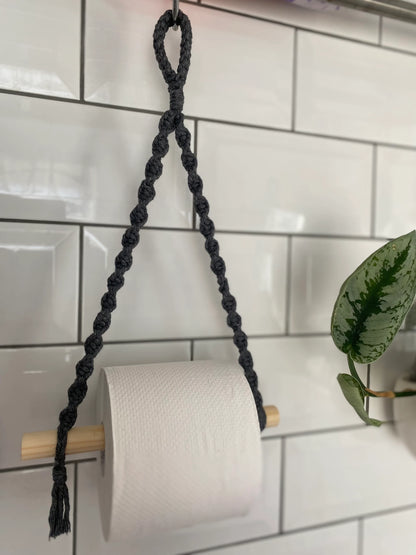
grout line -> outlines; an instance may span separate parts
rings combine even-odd
[[[296,28],[294,31],[293,56],[293,63],[292,72],[293,70],[292,79],[292,106],[291,125],[291,129],[294,133],[296,126],[296,116],[297,94],[297,81],[298,53],[298,31]]]
[[[198,153],[198,119],[195,119],[194,124],[194,154],[196,159],[197,159]],[[192,229],[195,230],[197,229],[196,223],[197,219],[196,211],[195,206],[193,200],[193,195],[191,192],[192,206]]]
[[[375,140],[362,139],[337,135],[302,130],[298,129],[294,131],[289,128],[269,126],[247,122],[241,122],[189,115],[184,114],[185,120],[213,123],[260,130],[275,132],[296,134],[296,135],[348,142],[364,145],[373,145]],[[161,116],[164,112],[160,111],[129,106],[125,106],[114,104],[110,104],[102,102],[88,101],[30,92],[24,91],[15,91],[10,89],[0,88],[0,94],[7,94],[53,101],[96,107],[114,110],[126,111],[143,114]],[[405,144],[386,142],[377,142],[378,146],[383,146],[405,150],[416,151],[416,145]]]
[[[8,467],[0,469],[0,474],[4,473],[20,471],[25,470],[33,470],[45,468],[51,468],[53,465],[52,461],[51,463],[32,464],[25,466],[12,467]],[[68,461],[66,464],[70,464]]]
[[[206,341],[227,340],[232,339],[232,334],[228,335],[214,336],[157,338],[136,339],[124,340],[106,340],[103,345],[110,345],[141,344],[152,343],[182,342],[197,341]],[[0,350],[11,349],[45,348],[64,347],[82,347],[82,342],[64,342],[60,343],[14,344],[0,345]],[[297,338],[331,337],[329,332],[304,332],[300,333],[291,333],[289,337]],[[270,334],[250,334],[250,340],[263,339],[276,339],[288,337],[285,333],[272,333]],[[412,330],[403,330],[403,332],[412,333]]]
[[[281,443],[281,461],[280,480],[279,503],[279,524],[278,530],[280,534],[284,533],[284,495],[285,491],[284,488],[285,474],[286,452],[286,443],[285,438],[282,438]]]
[[[194,359],[194,345],[195,341],[193,340],[191,340],[190,343],[190,361],[193,361]]]
[[[229,547],[247,544],[254,544],[257,542],[269,539],[275,539],[281,537],[288,536],[335,526],[348,523],[356,522],[370,518],[393,514],[408,510],[416,509],[416,504],[410,504],[391,509],[387,509],[366,513],[351,517],[324,522],[317,524],[296,528],[281,533],[265,535],[260,537],[252,538],[245,540],[231,543],[224,545],[218,545],[205,549],[197,550],[192,552],[193,555],[212,552],[220,548]]]
[[[43,348],[64,347],[64,348],[71,347],[81,347],[83,344],[76,342],[66,342],[68,343],[62,342],[64,343],[46,343],[24,344],[14,344],[0,345],[0,350],[13,349]]]
[[[79,465],[79,464],[86,463],[90,462],[97,461],[97,457],[87,457],[89,458],[82,459],[76,460],[78,461],[72,461],[75,462]]]
[[[289,336],[290,321],[291,299],[291,288],[292,266],[292,237],[289,235],[287,245],[287,254],[286,265],[287,263],[286,272],[286,293],[285,322],[285,335]]]
[[[377,40],[372,42],[343,35],[339,35],[326,31],[309,28],[278,20],[242,12],[239,11],[212,5],[205,2],[200,7],[242,17],[249,19],[274,24],[279,26],[293,28],[299,31],[306,32],[312,34],[345,41],[348,42],[390,51],[414,57],[415,53],[411,51],[390,46],[379,43],[379,36]],[[186,4],[195,5],[193,1],[181,0],[182,3]],[[371,14],[376,18],[382,17],[375,14]]]
[[[115,345],[136,344],[159,343],[178,342],[201,341],[206,341],[227,340],[232,339],[232,335],[224,335],[222,336],[181,337],[165,338],[142,339],[120,340],[109,340],[105,341],[104,345]],[[258,339],[317,338],[324,337],[331,338],[330,331],[324,332],[317,331],[315,332],[291,332],[288,336],[284,333],[266,334],[249,334],[250,341]],[[33,348],[57,348],[82,347],[83,343],[75,342],[57,343],[14,344],[0,345],[0,350],[15,349],[15,350]],[[399,333],[416,333],[416,330],[399,330]]]
[[[0,473],[4,473],[20,471],[34,470],[38,469],[47,468],[53,468],[54,462],[46,463],[32,464],[23,466],[0,468]],[[67,465],[72,465],[76,463],[82,463],[94,461],[97,459],[94,457],[88,457],[88,458],[76,460],[71,460],[73,461],[68,460],[64,463]]]
[[[337,433],[358,430],[364,430],[367,426],[363,423],[361,424],[355,424],[351,425],[341,426],[330,428],[324,428],[312,430],[306,430],[302,431],[283,434],[269,435],[262,437],[262,441],[269,441],[281,439],[285,438],[288,439],[301,437],[315,435],[322,435],[330,433]]]
[[[370,210],[370,236],[373,238],[376,234],[376,214],[377,192],[377,173],[378,151],[377,146],[378,145],[374,144],[372,154],[372,169],[371,190],[371,194],[370,203],[371,201]]]
[[[80,100],[82,101],[84,100],[85,80],[85,48],[86,14],[86,0],[81,0],[80,11],[81,18],[80,25],[80,84]]]
[[[359,518],[358,520],[357,549],[357,555],[363,555],[364,545],[364,531],[363,527],[364,521],[363,523],[363,518]]]
[[[84,247],[84,225],[81,223],[79,231],[79,265],[78,288],[78,324],[77,337],[78,343],[82,343],[82,315],[83,293],[83,269]]]
[[[77,547],[77,519],[78,497],[78,465],[79,464],[75,463],[74,468],[74,485],[72,507],[72,555],[76,555]]]
[[[288,238],[295,237],[315,239],[336,240],[362,240],[366,241],[370,240],[383,241],[387,241],[393,239],[393,237],[362,235],[336,234],[312,233],[297,233],[281,231],[269,231],[216,229],[217,234],[273,237],[279,237]],[[97,223],[93,222],[82,222],[50,220],[36,220],[24,218],[12,218],[0,217],[0,222],[7,223],[21,223],[50,225],[77,226],[108,229],[119,229],[124,230],[130,225],[126,222],[125,224]],[[150,226],[150,225],[143,228],[142,232],[151,231],[183,232],[188,233],[200,232],[198,230],[186,227]]]

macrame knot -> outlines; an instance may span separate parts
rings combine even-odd
[[[111,312],[116,308],[117,304],[115,294],[109,293],[111,292],[106,292],[103,296],[101,300],[101,305],[104,310],[107,310]]]
[[[195,208],[199,216],[204,215],[208,213],[209,209],[209,205],[208,201],[205,196],[199,195],[195,197],[195,203],[194,201]]]
[[[62,485],[66,483],[67,479],[67,474],[66,467],[64,466],[58,465],[54,465],[52,473],[53,480],[55,484],[60,485]]]
[[[202,185],[202,180],[200,176],[196,174],[189,176],[188,184],[189,188],[193,195],[198,195],[202,193],[203,183]]]
[[[129,270],[132,264],[133,260],[132,253],[124,250],[118,254],[115,260],[117,268],[125,272],[125,271]],[[129,248],[131,247],[125,247],[125,249]]]
[[[152,184],[149,183],[145,180],[143,180],[139,188],[138,195],[139,200],[144,203],[147,204],[152,201],[155,196],[155,190]]]
[[[134,227],[129,227],[125,232],[122,238],[122,245],[125,247],[134,248],[139,242],[139,230]]]
[[[182,112],[184,104],[184,96],[183,89],[176,83],[172,84],[174,85],[169,85],[168,89],[170,96],[170,109],[177,112]]]
[[[197,168],[197,161],[195,157],[195,156],[188,154],[182,154],[181,158],[184,167],[187,172],[195,172]]]
[[[200,225],[199,227],[202,234],[206,237],[212,236],[214,234],[215,230],[214,222],[208,217],[204,216],[206,217],[201,218]]]
[[[120,275],[115,272],[112,273],[107,280],[107,285],[110,291],[114,293],[120,289],[124,284],[125,279],[123,275]]]
[[[241,324],[241,316],[236,312],[230,312],[227,317],[227,324],[234,330],[240,328]]]
[[[175,137],[180,148],[182,149],[186,149],[190,148],[191,140],[191,135],[188,129],[184,126],[179,126],[175,131]],[[184,154],[182,154],[181,156],[182,162]]]
[[[225,297],[224,297],[222,301],[222,305],[224,309],[228,313],[236,310],[236,300],[234,296],[230,294]]]
[[[221,256],[215,255],[213,255],[211,259],[211,265],[210,263],[211,270],[217,275],[226,273],[225,272],[225,263]]]
[[[238,360],[240,365],[246,370],[251,369],[253,366],[253,361],[251,353],[247,350],[246,350],[241,353],[240,352],[239,358]],[[251,374],[251,372],[248,376],[246,372],[246,377],[249,381],[251,384],[250,380],[254,379],[254,375],[256,380],[257,380],[257,375],[255,374]]]
[[[86,379],[92,374],[93,370],[93,356],[91,355],[85,355],[76,365],[76,375],[84,379]]]
[[[85,351],[88,354],[95,357],[102,348],[103,344],[103,340],[102,337],[95,334],[91,334],[85,341],[84,345]]]
[[[145,176],[150,177],[155,180],[159,178],[160,177],[162,173],[163,167],[161,160],[158,159],[154,157],[153,157],[147,161],[145,168]]]
[[[96,317],[93,323],[93,328],[94,332],[102,335],[109,327],[111,323],[111,313],[106,311],[101,311]]]
[[[130,216],[130,221],[132,225],[140,228],[140,227],[146,223],[148,218],[148,214],[146,206],[140,205],[142,204],[137,204],[135,208],[131,211]]]
[[[216,255],[218,255],[219,251],[219,246],[218,242],[215,238],[211,237],[208,237],[205,242],[205,247],[208,252],[211,256]]]
[[[69,405],[64,409],[62,410],[59,416],[60,423],[65,430],[58,430],[58,443],[62,440],[60,436],[60,431],[61,434],[66,436],[66,431],[72,428],[76,421],[77,417],[77,409],[71,405]],[[62,450],[65,451],[65,448]],[[65,441],[66,444],[66,438]]]
[[[152,154],[161,158],[162,158],[166,155],[169,150],[169,142],[167,137],[162,135],[158,134],[153,141],[152,146]]]
[[[88,390],[88,387],[84,379],[77,377],[75,381],[71,385],[68,390],[68,398],[70,403],[78,405],[83,401]]]

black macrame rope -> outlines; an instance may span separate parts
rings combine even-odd
[[[237,311],[236,299],[230,292],[228,281],[225,275],[225,263],[219,252],[219,244],[214,237],[215,227],[209,216],[209,203],[202,193],[203,185],[202,180],[197,173],[197,160],[190,147],[191,134],[184,124],[183,108],[184,100],[183,88],[185,84],[190,64],[192,37],[192,32],[189,18],[180,10],[175,22],[171,10],[167,10],[160,18],[154,30],[153,41],[157,61],[168,87],[170,98],[170,108],[161,117],[159,123],[159,131],[152,144],[152,155],[145,167],[145,177],[138,190],[138,203],[129,216],[131,224],[126,230],[122,238],[122,249],[115,259],[115,269],[107,281],[107,291],[101,299],[101,309],[93,322],[93,333],[85,340],[84,347],[85,354],[76,366],[76,378],[68,390],[68,405],[60,412],[53,474],[52,501],[49,515],[50,537],[55,537],[70,531],[69,511],[70,509],[65,462],[65,453],[68,432],[75,424],[77,417],[77,409],[87,393],[87,381],[94,369],[94,359],[103,347],[103,335],[111,325],[111,314],[116,308],[116,297],[118,290],[124,285],[124,275],[132,265],[132,252],[139,242],[139,233],[148,219],[147,205],[152,201],[155,195],[154,183],[161,176],[163,167],[162,160],[169,150],[168,137],[174,130],[177,143],[182,150],[181,161],[188,174],[188,186],[193,195],[193,203],[200,222],[199,229],[205,240],[205,248],[211,259],[211,268],[217,278],[219,290],[222,295],[222,305],[227,313],[227,323],[234,332],[233,340],[239,352],[239,362],[242,367],[253,394],[258,414],[260,429],[264,429],[266,421],[261,395],[257,388],[257,376],[254,370],[252,357],[247,347],[247,337],[241,328],[241,318]],[[166,55],[164,41],[167,31],[175,24],[179,25],[182,33],[178,69],[174,71]]]

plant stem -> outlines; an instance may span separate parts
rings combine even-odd
[[[399,397],[405,397],[412,396],[416,395],[416,390],[405,390],[400,392],[388,391],[374,391],[366,387],[365,391],[369,396],[374,397],[392,398]]]
[[[386,398],[405,397],[412,396],[416,395],[416,390],[405,390],[400,392],[388,391],[375,391],[370,389],[366,387],[360,378],[357,371],[353,360],[350,355],[347,355],[349,369],[352,376],[356,379],[360,386],[365,396]],[[414,364],[413,369],[416,373],[416,359]],[[414,382],[416,382],[416,374]]]
[[[353,360],[349,354],[348,353],[347,357],[349,369],[351,374],[358,382],[364,394],[365,394],[366,390],[367,390],[366,387],[359,376],[355,367],[354,361]]]

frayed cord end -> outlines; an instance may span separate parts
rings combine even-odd
[[[66,472],[64,467],[65,474],[61,473],[57,481],[55,480],[56,474],[54,467],[54,482],[51,493],[52,501],[49,516],[49,525],[50,527],[49,538],[55,538],[65,533],[69,533],[71,529],[69,518],[70,507],[69,500],[69,494],[66,482]]]

